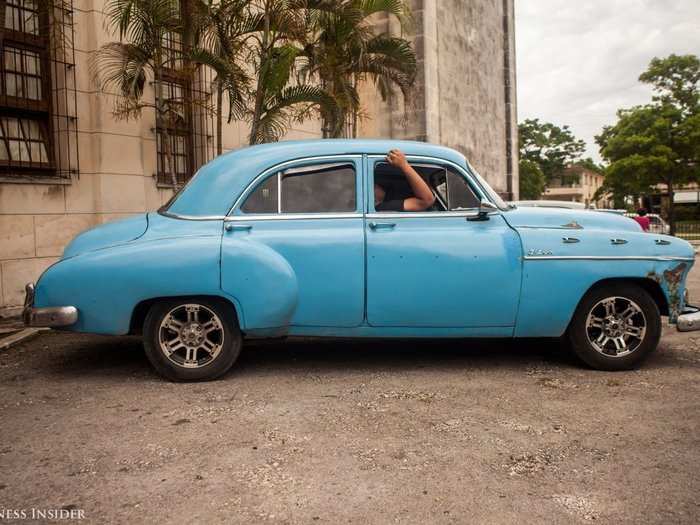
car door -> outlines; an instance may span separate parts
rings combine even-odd
[[[382,213],[368,212],[366,224],[367,248],[367,320],[372,326],[466,328],[503,327],[506,336],[515,323],[521,280],[521,244],[518,235],[508,225],[499,212],[489,214],[486,220],[475,220],[482,191],[465,170],[437,162],[429,169],[423,169],[425,158],[417,168],[429,182],[437,198],[434,210],[423,212]],[[373,185],[375,171],[380,172],[381,159],[370,158],[367,191],[368,195]],[[374,210],[374,202],[371,198],[367,203],[367,210]]]
[[[365,254],[362,203],[362,157],[358,155],[310,159],[286,164],[259,177],[244,194],[228,219],[222,239],[222,289],[236,298],[240,285],[239,250],[252,251],[264,246],[270,257],[281,259],[292,269],[296,295],[288,324],[293,326],[348,327],[360,325],[364,318],[364,266]],[[271,296],[255,297],[247,302],[255,302],[257,310],[274,311],[276,301],[282,301],[275,290]],[[259,294],[267,295],[260,282],[251,284]],[[241,299],[245,312],[247,300]]]

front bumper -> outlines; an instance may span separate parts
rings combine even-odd
[[[694,307],[687,304],[683,312],[678,317],[676,322],[677,330],[681,332],[686,332],[700,330],[700,308]]]
[[[73,306],[66,306],[39,308],[34,308],[33,304],[34,302],[35,288],[33,283],[28,283],[25,288],[25,302],[22,316],[25,325],[33,327],[55,327],[68,326],[74,324],[78,319],[78,310]]]

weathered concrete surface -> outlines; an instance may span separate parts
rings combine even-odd
[[[505,194],[512,190],[511,199],[516,200],[518,195],[515,53],[513,0],[412,0],[413,26],[409,37],[413,40],[418,69],[415,84],[406,102],[400,94],[382,103],[374,85],[368,83],[362,91],[362,100],[367,117],[360,121],[360,136],[368,136],[415,139],[442,144],[462,152],[498,192]],[[397,35],[401,32],[397,23],[379,18],[376,25]],[[509,169],[513,174],[510,188],[507,179]]]
[[[554,343],[340,342],[248,345],[237,367],[222,380],[204,384],[172,384],[151,373],[138,340],[50,333],[0,353],[0,508],[69,507],[85,510],[86,522],[260,523],[585,523],[697,523],[700,518],[700,380],[700,334],[680,334],[667,329],[658,352],[637,372],[603,373],[581,368]],[[700,296],[700,271],[692,273],[692,296]]]

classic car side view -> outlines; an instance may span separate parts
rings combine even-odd
[[[696,254],[686,241],[661,234],[645,234],[631,218],[585,210],[522,208],[506,205],[458,151],[426,143],[380,140],[321,140],[277,143],[246,148],[221,156],[203,167],[161,210],[102,225],[78,235],[66,248],[62,258],[44,272],[35,285],[28,284],[24,315],[26,324],[105,334],[142,333],[148,358],[158,372],[172,380],[205,380],[223,375],[236,361],[244,338],[295,336],[418,338],[478,338],[566,337],[575,353],[590,367],[607,370],[628,369],[655,350],[660,337],[662,315],[683,331],[700,329],[700,311],[686,304],[685,281]],[[385,157],[391,148],[401,148],[412,168],[434,193],[431,206],[419,212],[377,210],[374,204],[377,184],[392,202],[410,195],[407,179]]]

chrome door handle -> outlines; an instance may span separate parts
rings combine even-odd
[[[383,229],[393,229],[396,225],[395,223],[377,222],[372,221],[368,224],[370,229],[374,230]]]
[[[252,225],[227,223],[225,226],[225,230],[229,232],[236,231],[249,231],[251,230],[253,226]]]
[[[573,237],[563,237],[562,239],[563,243],[578,243],[581,241],[577,238]]]
[[[656,245],[670,245],[671,243],[670,241],[662,239],[656,239],[655,242]]]
[[[616,245],[618,245],[627,244],[628,241],[624,239],[616,238],[614,238],[610,240],[611,244]]]

